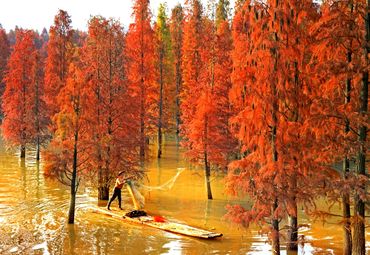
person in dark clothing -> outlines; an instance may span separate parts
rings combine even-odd
[[[113,193],[110,199],[109,200],[107,207],[108,210],[110,210],[110,206],[113,201],[116,197],[118,198],[119,206],[119,207],[122,211],[121,202],[121,190],[126,181],[127,180],[123,178],[122,174],[123,173],[119,174],[116,180]]]

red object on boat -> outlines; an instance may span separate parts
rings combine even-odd
[[[154,223],[155,222],[165,222],[166,221],[164,217],[160,216],[153,216]]]

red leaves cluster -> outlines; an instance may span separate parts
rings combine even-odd
[[[232,163],[228,179],[228,189],[233,194],[248,195],[254,202],[251,209],[243,209],[236,207],[230,210],[230,216],[240,222],[260,221],[296,215],[298,201],[310,207],[317,197],[325,196],[336,201],[345,194],[355,195],[364,201],[367,199],[364,187],[369,178],[362,174],[343,174],[347,177],[341,177],[339,164],[345,159],[351,160],[349,172],[355,172],[354,166],[359,163],[356,158],[368,148],[368,141],[361,133],[369,127],[368,112],[364,110],[364,85],[363,78],[369,67],[363,55],[365,40],[364,21],[365,1],[327,1],[320,6],[320,11],[312,1],[247,1],[239,7],[233,21],[233,36],[234,40],[233,61],[234,70],[232,74],[233,86],[229,95],[236,113],[231,119],[234,132],[242,144],[241,149],[242,159]],[[272,206],[277,200],[278,208]]]
[[[6,88],[2,98],[2,106],[5,117],[2,125],[3,137],[13,145],[21,145],[24,147],[28,144],[36,144],[36,140],[44,140],[46,136],[46,127],[48,123],[47,118],[45,118],[45,104],[43,100],[43,71],[40,65],[41,59],[40,54],[36,48],[35,41],[36,39],[34,31],[18,29],[17,32],[17,41],[8,62],[7,71],[4,78],[6,84]]]
[[[201,163],[208,160],[205,164],[210,164],[216,167],[226,167],[229,157],[235,146],[234,141],[229,130],[228,120],[231,115],[231,110],[228,95],[231,85],[231,81],[230,76],[232,67],[231,62],[231,54],[232,46],[230,26],[226,20],[221,21],[218,27],[202,13],[202,7],[199,1],[192,1],[190,10],[184,26],[183,59],[183,81],[182,102],[181,106],[183,123],[182,128],[182,134],[185,139],[183,143],[187,149],[187,156],[194,162]]]
[[[147,147],[146,138],[148,135],[153,134],[154,128],[157,122],[157,105],[158,95],[157,70],[155,67],[155,55],[154,32],[150,24],[151,14],[149,8],[149,0],[135,0],[133,15],[135,22],[130,25],[126,38],[125,55],[127,59],[126,65],[127,77],[131,96],[137,104],[130,106],[135,108],[135,114],[139,117],[140,133],[139,137],[140,141],[140,156],[144,158]]]
[[[47,49],[47,57],[45,65],[45,98],[48,108],[50,118],[52,118],[59,110],[55,97],[57,96],[62,88],[65,84],[68,73],[68,68],[72,58],[72,41],[73,31],[71,25],[71,19],[67,12],[60,9],[58,13],[55,17],[54,24],[50,29],[49,34],[49,39]]]

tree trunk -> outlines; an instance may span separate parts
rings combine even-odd
[[[98,187],[98,200],[109,200],[109,187],[105,185],[102,185]]]
[[[350,194],[346,193],[342,196],[342,202],[343,222],[343,229],[344,233],[343,240],[343,255],[351,255],[352,253],[352,246],[351,225],[351,219],[350,221],[351,216],[350,205],[350,200],[349,195]],[[343,162],[343,178],[346,179],[349,172],[349,161],[346,157]]]
[[[74,185],[71,185],[71,190],[70,204],[68,216],[68,224],[74,224],[75,212],[75,206],[76,196],[76,192],[74,191],[72,191],[72,188],[75,188]]]
[[[160,126],[158,128],[158,149],[157,158],[161,158],[162,152],[162,130]]]
[[[180,129],[180,122],[181,124],[180,115],[180,88],[182,81],[181,76],[180,65],[178,62],[176,65],[176,134],[177,140],[179,139]]]
[[[361,199],[359,194],[355,194],[354,201],[354,215],[355,219],[353,223],[353,244],[352,251],[353,255],[365,255],[366,251],[365,242],[365,202]],[[357,175],[360,176],[361,175],[366,176],[366,139],[367,129],[365,125],[361,125],[359,129],[359,139],[360,147],[358,153],[358,158]],[[362,74],[362,83],[360,94],[360,113],[362,116],[366,116],[368,109],[368,92],[369,74],[369,70],[365,69]],[[368,57],[369,50],[370,44],[370,0],[368,0],[366,8],[365,25],[365,32],[364,53],[365,65],[369,64]],[[366,185],[361,186],[362,192],[366,193]]]
[[[109,200],[109,188],[107,184],[106,186],[103,170],[101,166],[99,166],[98,173],[98,200]],[[100,156],[99,158],[101,158]]]
[[[141,20],[140,24],[141,28],[140,41],[139,49],[141,53],[140,56],[140,73],[141,77],[140,90],[141,88],[140,95],[140,148],[140,157],[141,165],[144,166],[145,156],[145,149],[146,145],[145,144],[146,140],[145,133],[145,120],[146,114],[145,110],[146,104],[145,81],[144,76],[144,59],[145,61],[144,50],[145,45],[144,42],[144,30],[143,26],[144,14],[145,13],[141,12]]]
[[[213,199],[210,182],[210,174],[211,176],[210,169],[210,163],[208,159],[208,144],[207,146],[208,138],[208,116],[205,116],[204,129],[204,146],[203,150],[204,154],[204,159],[205,175],[206,187],[207,191],[207,195],[208,199]]]
[[[345,192],[342,197],[342,202],[343,224],[343,255],[352,255],[352,241],[351,228],[351,224],[350,217],[351,219],[350,202],[349,192]],[[351,96],[352,82],[351,77],[348,77],[346,81],[345,96],[345,104],[349,104],[351,100]],[[343,178],[345,181],[348,177],[350,164],[349,160],[346,156],[343,161],[343,169],[342,167],[343,174]],[[352,61],[352,52],[350,49],[347,53],[347,62],[349,66]],[[350,124],[348,120],[346,120],[345,131],[346,135],[350,130]],[[351,10],[351,14],[353,11],[353,2],[349,6]],[[353,44],[350,42],[350,46]]]
[[[207,152],[206,151],[204,156],[205,160],[205,177],[207,193],[207,198],[209,199],[213,199],[210,182],[210,174],[211,176],[210,169],[210,165],[209,165]]]
[[[143,110],[144,106],[142,104],[142,110],[140,122],[140,159],[141,163],[144,163],[145,159],[145,146],[146,142],[145,135],[145,127],[144,118],[144,114]]]
[[[274,163],[278,162],[278,152],[276,146],[276,140],[278,120],[277,114],[279,105],[278,104],[276,83],[272,83],[272,91],[274,98],[272,105],[272,120],[271,137],[272,159]],[[271,222],[272,226],[272,254],[276,255],[280,255],[279,223],[279,219],[274,215],[278,207],[278,201],[275,197],[272,208],[272,218]],[[274,72],[277,72],[278,56],[277,49],[273,49],[274,63]],[[277,41],[277,34],[274,35]],[[271,194],[272,196],[275,194]]]
[[[343,224],[343,229],[344,233],[343,240],[343,253],[344,255],[348,255],[352,254],[352,246],[351,225],[350,219],[351,217],[350,204],[350,200],[348,192],[347,192],[343,194],[342,199]],[[346,180],[348,176],[349,172],[349,160],[346,156],[343,162],[343,179]],[[349,79],[347,80],[346,89],[346,97],[345,102],[348,103],[350,102],[350,98],[351,80]],[[348,133],[349,131],[349,125],[348,120],[345,128],[345,132]]]
[[[353,255],[365,255],[366,250],[365,247],[365,202],[361,199],[359,194],[355,194],[354,201],[354,215],[355,219],[353,223]],[[361,175],[366,176],[366,171],[366,133],[367,131],[366,126],[362,125],[359,130],[359,136],[360,148],[358,154],[358,158],[357,175],[359,176]],[[364,115],[367,111],[368,97],[368,72],[364,72],[363,75],[362,86],[360,96],[361,108],[360,112]],[[366,188],[364,184],[361,188],[364,193],[366,192]]]
[[[272,254],[275,255],[280,255],[280,248],[279,231],[279,221],[273,214],[272,216]],[[278,207],[278,203],[277,199],[276,199],[273,204],[272,213],[274,214],[276,210]]]
[[[294,213],[288,216],[289,228],[287,235],[288,235],[287,240],[288,240],[287,245],[287,251],[298,251],[298,213],[296,197],[295,194],[292,198],[291,205],[294,209]],[[294,89],[295,95],[295,109],[293,110],[292,121],[297,123],[299,120],[300,110],[299,93],[301,88],[301,84],[299,80],[299,72],[298,63],[296,60],[294,63],[294,79],[295,91]],[[297,175],[295,172],[291,181],[291,188],[294,194],[298,187],[298,180]],[[298,159],[294,156],[294,161],[295,165],[298,165]]]
[[[75,139],[74,145],[73,158],[72,174],[71,183],[71,187],[70,185],[71,190],[71,194],[69,211],[68,218],[68,224],[74,224],[75,212],[75,206],[77,187],[77,164],[78,156],[77,147],[78,137],[78,133],[79,132],[75,131],[74,139]]]
[[[40,139],[41,138],[37,137],[36,150],[36,160],[39,161],[40,159]]]
[[[161,46],[160,53],[160,60],[159,58],[160,64],[159,62],[160,68],[160,86],[158,108],[159,106],[158,126],[158,150],[157,157],[160,158],[161,158],[162,150],[162,135],[163,115],[163,99],[164,81],[163,72],[164,66],[164,62],[163,64],[164,58],[164,50]]]
[[[355,195],[354,202],[355,203],[354,208],[354,214],[355,218],[353,222],[353,242],[352,251],[353,255],[365,255],[366,250],[365,243],[365,228],[364,219],[365,209],[364,202],[360,199],[358,195]]]
[[[26,149],[25,145],[21,145],[20,150],[20,158],[25,158],[26,154]]]
[[[289,224],[288,237],[287,250],[292,251],[297,251],[298,249],[298,220],[297,215],[289,215],[288,218]],[[297,213],[297,204],[295,203],[296,210],[295,210]]]

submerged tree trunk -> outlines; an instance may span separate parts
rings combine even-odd
[[[342,198],[342,202],[343,220],[343,233],[344,231],[343,240],[343,255],[350,255],[352,251],[352,244],[351,227],[350,218],[351,218],[349,194],[345,194]],[[344,167],[349,166],[349,162],[346,158],[344,161]],[[345,171],[344,175],[348,174]]]
[[[292,203],[291,207],[294,209],[292,214],[288,214],[289,229],[287,235],[287,251],[298,251],[298,213],[296,197],[295,194],[291,202]],[[299,75],[298,62],[294,61],[294,76],[295,94],[296,100],[295,105],[295,109],[293,110],[292,121],[297,123],[299,119],[300,109],[300,105],[298,99],[301,87],[300,88]],[[291,183],[291,188],[294,192],[297,190],[298,184],[297,176],[298,175],[294,174]],[[294,159],[295,165],[298,165],[298,160],[295,156]]]
[[[20,158],[25,158],[26,154],[26,149],[25,145],[21,145],[20,148]]]
[[[98,174],[98,200],[109,200],[109,187],[106,185],[105,184],[104,175],[102,167],[99,167]]]
[[[279,231],[279,220],[273,215],[272,214],[272,254],[275,255],[280,255],[280,248]],[[276,210],[278,207],[278,202],[276,198],[273,204],[272,211],[273,214],[274,214]]]
[[[276,145],[277,127],[278,123],[278,119],[277,114],[279,105],[278,104],[276,83],[272,82],[271,87],[274,99],[272,103],[272,110],[271,114],[272,118],[271,137],[272,159],[273,162],[278,162],[278,153]],[[272,254],[276,255],[280,255],[280,245],[279,220],[275,214],[278,207],[278,200],[276,197],[272,206],[271,224],[272,226]],[[274,60],[274,72],[278,71],[277,70],[278,58],[278,54],[277,49],[272,49]],[[277,34],[275,37],[277,41]]]
[[[365,241],[366,243],[365,234],[365,202],[360,196],[360,194],[355,194],[354,201],[354,215],[355,219],[353,223],[353,255],[365,255],[366,250]],[[359,139],[360,147],[358,153],[358,157],[357,176],[366,176],[366,143],[367,129],[366,125],[362,124],[359,129]],[[361,116],[366,116],[368,109],[368,92],[369,74],[369,70],[365,69],[362,74],[362,78],[360,94],[360,112]],[[367,0],[366,12],[365,21],[365,40],[363,44],[364,46],[364,63],[365,65],[369,64],[368,56],[369,52],[370,42],[370,0]],[[366,193],[366,188],[365,183],[361,188],[362,192]]]
[[[209,199],[213,199],[211,188],[210,181],[211,183],[210,176],[211,174],[210,169],[210,165],[209,165],[207,152],[206,151],[204,156],[205,158],[204,164],[205,168],[206,190],[207,188],[207,198]]]
[[[289,226],[287,241],[288,240],[287,246],[287,250],[292,251],[297,251],[298,249],[298,225],[297,208],[297,204],[295,200],[294,203],[296,215],[290,215],[288,216]]]
[[[72,188],[74,188],[74,185],[71,185],[71,190],[70,204],[68,216],[68,224],[74,224],[75,212],[75,206],[76,196],[76,192],[74,191],[72,191]]]
[[[162,152],[162,130],[160,126],[158,128],[158,149],[157,158],[161,158]]]
[[[351,216],[350,205],[350,201],[349,192],[348,194],[347,192],[343,194],[342,198],[342,202],[343,224],[343,255],[351,255],[352,253],[352,246],[351,225]],[[349,173],[349,161],[347,157],[343,160],[343,179],[346,180]],[[346,132],[350,131],[349,130],[349,125],[347,122],[346,128]]]
[[[343,228],[343,255],[352,255],[352,244],[351,221],[350,197],[349,192],[344,192],[342,199]],[[345,92],[345,104],[349,104],[351,100],[351,96],[352,82],[351,77],[348,77],[346,81]],[[342,169],[343,173],[342,177],[344,181],[348,178],[348,175],[350,171],[350,162],[347,156],[343,159],[343,165]],[[347,53],[347,62],[349,66],[352,61],[352,50],[351,52],[352,44],[352,40],[349,43],[349,49]],[[346,135],[350,130],[350,125],[349,120],[346,120],[345,127],[345,131]],[[351,1],[348,6],[349,6],[351,14],[353,13],[353,2]],[[349,25],[350,30],[352,30],[352,24]]]
[[[107,186],[100,186],[98,189],[98,200],[109,200],[109,187]]]
[[[163,92],[164,86],[163,67],[164,63],[163,62],[164,59],[163,52],[165,50],[161,49],[160,56],[160,64],[159,62],[160,68],[160,80],[159,107],[158,126],[158,147],[157,158],[161,158],[162,150],[162,135],[163,115]]]
[[[361,199],[359,194],[355,194],[354,199],[354,216],[355,218],[353,222],[353,251],[352,249],[353,255],[365,255],[366,251],[365,242],[365,202]],[[366,171],[365,170],[365,155],[364,150],[360,150],[358,157],[359,163],[357,170],[357,175],[364,175]],[[363,126],[360,130],[360,136],[363,140],[366,136],[366,133],[364,132],[365,128]],[[366,189],[363,186],[362,189]]]
[[[360,196],[360,194],[355,194],[354,201],[354,215],[355,219],[353,223],[353,249],[352,251],[354,255],[365,255],[366,251],[365,242],[365,202]],[[358,154],[358,158],[357,175],[359,176],[363,175],[364,177],[366,174],[366,135],[367,129],[365,125],[361,125],[359,131],[359,136],[360,148]],[[364,72],[363,75],[361,92],[360,93],[360,99],[361,107],[360,111],[363,115],[367,113],[368,96],[368,72]],[[366,188],[364,184],[361,188],[364,193],[366,192]]]
[[[75,212],[75,205],[77,189],[77,167],[78,153],[77,149],[78,137],[78,133],[79,132],[75,131],[74,140],[75,138],[74,144],[73,159],[72,174],[71,183],[71,187],[70,185],[71,191],[70,204],[68,216],[68,224],[74,224]]]
[[[278,207],[278,201],[276,197],[275,199],[272,208],[272,222],[271,220],[272,228],[272,254],[276,255],[280,255],[280,245],[279,220],[275,214],[276,211]],[[273,155],[272,155],[274,163],[278,161],[278,155],[275,142],[276,144],[277,124],[277,108],[278,106],[276,100],[273,104],[272,117],[273,121],[272,132],[271,142]],[[274,95],[276,91],[276,86],[273,86]]]
[[[205,177],[207,193],[207,198],[209,199],[213,199],[210,182],[211,182],[210,178],[211,174],[210,167],[210,163],[208,159],[208,148],[207,144],[208,138],[208,119],[206,115],[204,125],[204,161],[205,173]]]
[[[98,167],[98,199],[99,201],[104,200],[109,200],[109,187],[106,182],[105,173],[104,173],[102,165],[100,165]],[[98,148],[98,160],[99,164],[102,164],[103,159],[102,158],[101,154],[101,150],[102,149]]]
[[[275,255],[280,255],[280,243],[279,220],[275,214],[276,211],[278,207],[278,201],[276,197],[275,199],[272,208],[272,218],[271,222],[272,228],[272,254]],[[278,105],[276,101],[277,99],[273,102],[272,113],[272,118],[273,124],[271,132],[271,138],[272,154],[273,162],[277,162],[278,160],[278,154],[276,146],[277,123],[277,111]],[[275,96],[277,94],[276,87],[277,86],[273,85],[273,92]],[[277,57],[275,54],[275,68],[277,68]]]
[[[40,139],[41,138],[37,137],[36,150],[36,160],[39,161],[40,159]]]
[[[351,223],[350,219],[351,217],[350,204],[350,200],[349,193],[345,192],[342,197],[342,202],[343,224],[343,255],[348,255],[352,254],[352,242],[351,227]],[[350,164],[349,160],[346,156],[343,161],[343,178],[345,181],[348,177]],[[350,102],[351,80],[349,77],[346,82],[346,87],[345,104],[348,104]],[[346,121],[345,132],[347,134],[350,130],[350,125],[348,121]],[[348,52],[347,60],[349,64],[351,61],[351,52]]]
[[[98,170],[98,199],[99,201],[104,200],[109,200],[109,187],[107,184],[106,178],[106,174],[102,166],[103,165],[99,165]],[[103,159],[102,158],[100,148],[99,149],[98,148],[99,152],[98,158],[99,164],[102,164]]]

